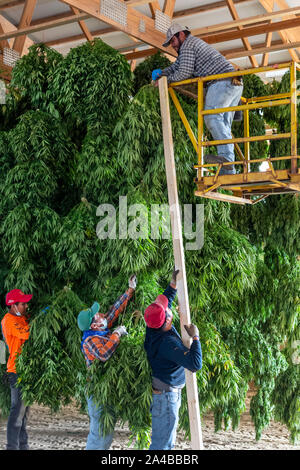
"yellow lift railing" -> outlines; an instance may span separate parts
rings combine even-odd
[[[298,95],[296,73],[300,66],[295,61],[275,66],[262,67],[203,77],[199,77],[169,84],[169,93],[183,123],[198,156],[198,162],[195,166],[198,175],[195,180],[197,187],[196,196],[243,204],[254,204],[271,194],[294,193],[300,191],[300,171],[298,163],[300,157],[297,153],[297,99]],[[204,86],[207,81],[247,75],[273,70],[275,69],[290,69],[290,89],[288,93],[241,99],[242,105],[209,110],[204,110]],[[290,132],[278,134],[255,136],[250,137],[249,110],[265,108],[290,104],[290,111],[291,123]],[[204,115],[213,114],[238,110],[243,111],[244,131],[244,137],[211,141],[204,140]],[[267,141],[274,139],[290,139],[291,149],[291,155],[271,158],[250,159],[250,142]],[[209,146],[213,146],[227,143],[233,144],[240,159],[238,161],[219,164],[203,164],[204,149]],[[175,91],[191,97],[197,100],[198,114],[198,120],[197,139],[182,108]],[[221,168],[227,165],[234,165],[237,169],[242,167],[242,172],[232,175],[219,175]],[[274,169],[273,161],[290,160],[290,168],[283,170]],[[265,162],[269,165],[267,170],[251,172],[251,164]],[[244,144],[244,154],[241,150],[238,144]],[[207,176],[203,174],[207,171],[214,174]],[[222,193],[217,191],[223,189]]]

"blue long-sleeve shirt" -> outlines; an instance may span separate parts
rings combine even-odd
[[[185,369],[195,372],[202,368],[202,354],[201,345],[199,340],[194,340],[190,349],[184,345],[180,336],[173,325],[170,331],[163,331],[160,329],[146,328],[146,335],[144,345],[152,371],[152,376],[169,385],[175,387],[182,387],[185,383]],[[171,307],[177,291],[169,285],[163,294],[169,299],[169,309]]]

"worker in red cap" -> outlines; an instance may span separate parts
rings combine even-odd
[[[171,310],[171,306],[177,292],[176,287],[176,279],[179,271],[174,269],[171,282],[162,295],[159,295],[151,305],[147,307],[144,313],[144,318],[147,326],[144,345],[152,371],[152,402],[150,410],[152,417],[152,432],[150,450],[171,450],[175,444],[181,398],[181,391],[185,384],[185,369],[195,372],[202,368],[202,354],[198,328],[193,324],[185,325],[186,331],[193,339],[190,350],[184,345],[180,336],[172,324],[173,316]]]
[[[7,371],[11,392],[11,406],[7,426],[7,450],[28,450],[28,437],[26,429],[26,425],[29,411],[29,407],[25,406],[22,400],[21,390],[17,382],[16,363],[15,365],[17,355],[20,354],[23,344],[29,337],[29,327],[27,313],[28,303],[32,298],[31,294],[26,295],[19,289],[14,289],[7,293],[6,298],[6,304],[9,308],[8,312],[4,317],[1,323],[3,336],[9,351],[9,358],[7,364]]]

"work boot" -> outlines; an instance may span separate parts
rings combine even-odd
[[[208,155],[204,155],[204,161],[206,164],[225,163],[229,161],[225,158],[225,157],[221,155],[207,154]],[[221,169],[219,174],[221,175],[228,174],[235,174],[235,170],[234,165],[226,165]]]
[[[224,156],[217,155],[213,154],[208,154],[204,155],[204,161],[206,164],[213,163],[211,164],[218,163],[223,163],[227,161]]]

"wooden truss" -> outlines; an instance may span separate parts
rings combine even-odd
[[[54,39],[46,45],[53,46],[81,39],[90,41],[97,37],[116,31],[121,31],[127,34],[129,38],[134,38],[134,45],[124,46],[121,51],[130,61],[153,54],[159,49],[171,57],[176,57],[176,53],[170,48],[163,48],[162,44],[165,38],[165,33],[157,29],[155,21],[158,14],[164,15],[166,19],[183,22],[186,16],[198,15],[205,12],[216,11],[226,6],[231,15],[232,21],[192,30],[192,34],[200,37],[210,44],[224,43],[239,38],[243,47],[233,50],[229,48],[221,52],[230,60],[248,56],[254,68],[259,66],[257,55],[263,54],[261,65],[267,66],[270,53],[281,50],[288,50],[293,61],[298,62],[300,47],[300,7],[290,8],[287,0],[256,0],[265,9],[266,13],[246,18],[241,18],[237,11],[237,6],[239,10],[247,0],[216,0],[204,5],[175,11],[176,0],[165,0],[162,9],[157,0],[117,0],[126,7],[126,24],[121,24],[113,18],[101,11],[101,3],[105,0],[56,0],[69,6],[70,11],[32,21],[33,15],[39,4],[39,0],[0,0],[0,48],[10,47],[21,55],[27,52],[28,39],[33,33],[54,28],[75,22],[80,26],[82,33],[72,36]],[[1,14],[12,7],[22,7],[20,18],[18,25],[10,24]],[[96,18],[107,26],[93,31],[89,29],[85,20],[90,18]],[[262,34],[266,35],[265,43],[251,46],[248,38]],[[144,4],[148,5],[150,15],[143,14],[135,8]],[[281,41],[272,41],[272,34],[275,30],[279,34]],[[139,49],[146,44],[148,48]]]

